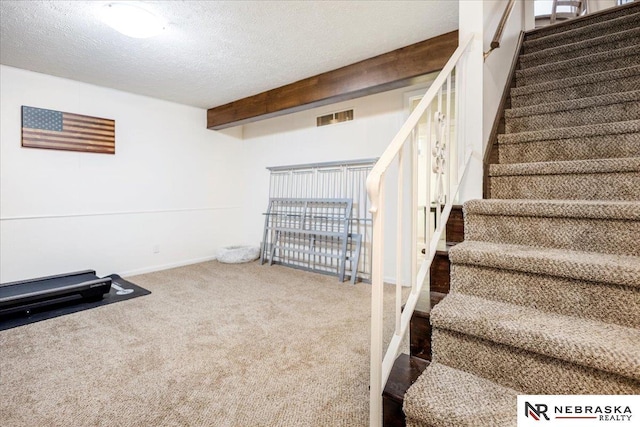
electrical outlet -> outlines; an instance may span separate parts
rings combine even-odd
[[[156,244],[156,245],[153,246],[153,252],[154,254],[158,254],[160,251],[160,246]]]

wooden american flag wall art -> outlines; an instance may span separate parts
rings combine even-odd
[[[115,120],[87,116],[26,106],[22,106],[22,146],[27,147],[111,154],[115,154]]]

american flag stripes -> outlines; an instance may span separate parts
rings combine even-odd
[[[27,147],[88,152],[115,154],[115,120],[105,119],[38,108],[22,106],[22,146]]]

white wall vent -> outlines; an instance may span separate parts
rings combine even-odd
[[[317,117],[317,127],[321,126],[353,120],[353,109],[343,111],[329,114]]]

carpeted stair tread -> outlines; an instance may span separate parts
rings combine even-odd
[[[503,164],[516,163],[546,162],[610,158],[640,157],[640,132],[634,133],[624,133],[615,135],[598,135],[576,138],[536,141],[516,143],[501,144],[498,153],[499,163]]]
[[[548,27],[547,31],[544,35],[541,31],[527,33],[523,44],[525,54],[587,39],[605,34],[609,34],[637,27],[637,23],[640,19],[640,14],[637,10],[628,10],[619,16],[614,17],[610,15],[608,19],[604,19],[581,26],[552,28],[553,26]],[[552,30],[560,30],[554,34]]]
[[[640,201],[640,157],[595,159],[563,161],[503,164],[492,164],[489,169],[490,183],[490,194],[492,198],[509,199],[562,199],[605,200],[614,201],[618,200],[635,201]]]
[[[497,135],[499,144],[514,144],[533,141],[538,141],[564,139],[576,138],[603,135],[615,135],[629,133],[636,133],[640,132],[640,120],[631,120],[627,121],[623,121],[593,124],[578,126],[546,129]]]
[[[640,120],[629,120],[631,121],[592,124],[580,126],[547,129],[498,135],[499,148],[498,153],[499,163],[504,164],[582,160],[606,158],[640,157]]]
[[[627,158],[597,159],[592,159],[568,161],[523,163],[515,164],[490,164],[490,177],[509,176],[540,175],[590,174],[599,174],[629,172],[640,172],[640,157],[631,157]],[[638,176],[636,181],[640,181],[640,176]]]
[[[488,380],[505,387],[517,390],[522,394],[640,394],[640,381],[601,370],[567,362],[563,360],[473,336],[437,327],[433,332],[434,361]]]
[[[452,263],[457,264],[464,264],[516,271],[550,275],[567,278],[635,287],[640,289],[640,257],[634,256],[578,251],[559,249],[478,241],[465,241],[452,248],[449,255]]]
[[[629,29],[626,30],[565,44],[531,53],[520,55],[520,64],[523,69],[532,66],[563,60],[574,58],[595,53],[624,47],[640,45],[640,27]]]
[[[566,78],[571,76],[595,73],[614,69],[627,67],[638,63],[640,56],[638,46],[631,46],[603,52],[595,53],[579,57],[531,67],[516,71],[516,86],[522,86]]]
[[[584,366],[623,376],[640,381],[640,330],[582,318],[564,316],[526,307],[498,302],[459,293],[451,293],[432,310],[431,319],[432,327],[453,331]]]
[[[640,90],[633,90],[635,91],[622,92],[568,100],[559,101],[545,104],[541,104],[508,109],[505,110],[505,117],[506,119],[523,117],[568,111],[574,112],[577,110],[593,107],[632,102],[636,102],[640,100]]]
[[[510,88],[510,92],[511,98],[516,97],[551,91],[555,91],[572,86],[582,85],[599,82],[606,82],[612,80],[622,79],[634,76],[640,75],[640,65],[632,65],[612,70],[608,70],[592,74],[572,76],[565,78],[542,83]]]
[[[546,104],[542,104],[515,108],[505,110],[505,118],[517,118],[530,116],[568,111],[574,112],[577,110],[598,106],[603,106],[613,104],[617,104],[638,101],[640,100],[640,90],[623,92],[576,99],[559,101]]]
[[[598,32],[599,30],[606,29],[607,25],[604,25],[599,28],[594,28],[593,25],[601,24],[604,22],[609,22],[608,27],[616,28],[620,26],[620,21],[617,20],[618,18],[640,13],[640,6],[636,3],[632,3],[623,6],[609,9],[596,14],[588,14],[582,17],[563,22],[559,25],[550,25],[532,30],[527,33],[527,39],[531,41],[537,39],[550,36],[555,34],[564,33],[584,27],[592,26],[590,32]],[[629,18],[633,21],[635,18]]]
[[[636,90],[640,85],[640,65],[583,75],[573,76],[556,80],[512,88],[510,92],[511,98],[511,104],[514,108],[545,103],[609,94],[617,92],[626,92]]]
[[[592,124],[635,120],[640,118],[640,90],[614,93],[548,103],[509,109],[504,110],[505,120],[505,132],[509,133],[554,128],[559,128]]]
[[[498,153],[499,163],[504,164],[582,160],[612,158],[640,157],[640,120],[630,120],[621,122],[600,123],[577,126],[546,129],[497,135],[499,147]]]
[[[534,200],[494,199],[483,199],[466,201],[463,208],[467,220],[469,215],[478,215],[525,216],[529,217],[598,219],[603,220],[612,219],[631,220],[635,221],[640,220],[640,203],[631,201],[602,201],[580,200]]]
[[[407,419],[407,427],[435,426],[440,427],[462,427],[481,426],[510,427],[516,424],[516,407],[517,391],[501,386],[483,378],[437,363],[431,363],[420,378],[411,386],[406,395],[403,408]]]
[[[568,316],[582,317],[634,328],[640,328],[640,309],[630,309],[630,307],[640,307],[640,289],[628,286],[568,278],[548,274],[497,268],[482,265],[453,263],[451,267],[452,276],[451,291],[487,299],[535,308]],[[613,281],[614,277],[606,280]]]
[[[637,217],[640,202],[565,200],[524,200],[510,199],[500,200],[492,199],[467,202],[465,206],[465,240],[479,241],[560,249],[587,252],[592,252],[636,256],[640,256],[640,246],[637,239],[640,234],[640,221],[633,219]]]

